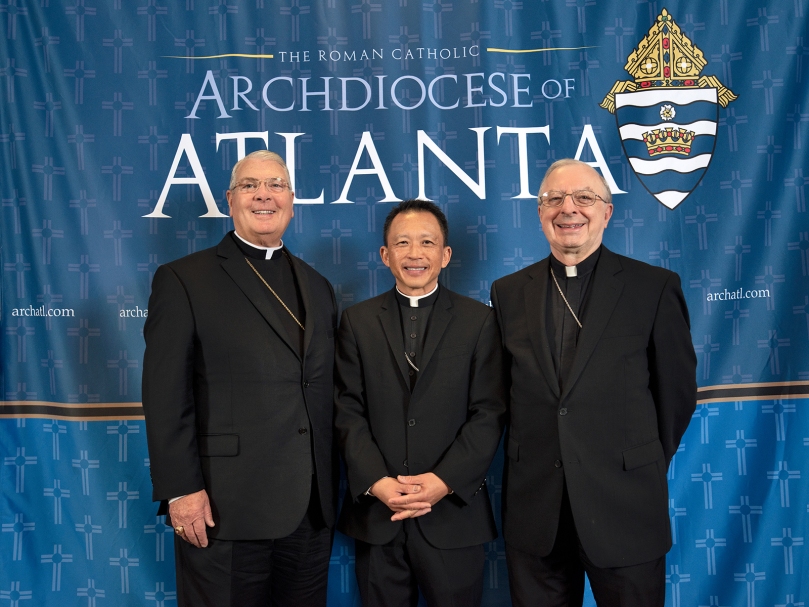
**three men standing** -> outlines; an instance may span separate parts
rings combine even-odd
[[[456,294],[438,284],[439,272],[450,262],[447,221],[442,211],[433,203],[417,200],[402,202],[390,212],[385,223],[380,256],[395,278],[396,288],[344,311],[337,339],[335,421],[347,470],[348,488],[337,529],[356,539],[356,571],[362,603],[367,607],[385,605],[416,605],[420,588],[430,606],[472,606],[481,604],[484,558],[483,545],[497,536],[484,478],[501,437],[506,404],[500,335],[493,311],[481,303]]]
[[[493,283],[492,302],[498,316],[511,377],[511,391],[504,477],[503,524],[513,605],[581,606],[586,571],[598,606],[663,606],[665,596],[665,555],[671,546],[666,473],[696,406],[696,359],[691,339],[688,313],[677,274],[615,254],[602,245],[602,237],[612,213],[611,194],[602,177],[586,163],[563,159],[549,167],[539,191],[539,218],[552,252],[548,258]]]
[[[484,479],[502,433],[509,384],[510,406],[504,478],[503,519],[513,605],[581,606],[586,571],[599,606],[663,606],[665,591],[665,555],[671,545],[666,471],[696,406],[695,355],[678,275],[610,252],[601,242],[614,207],[604,179],[585,163],[565,159],[550,166],[539,192],[539,218],[552,252],[549,258],[493,283],[492,309],[438,286],[438,275],[451,259],[446,218],[435,204],[418,200],[402,202],[387,216],[380,255],[395,277],[396,288],[344,311],[334,356],[336,308],[330,283],[286,250],[280,240],[294,212],[284,161],[271,152],[256,152],[235,165],[227,198],[236,229],[217,246],[162,266],[155,275],[146,326],[143,397],[155,498],[166,504],[174,527],[180,605],[256,605],[324,605],[334,511],[335,463],[332,445],[332,365],[335,361],[334,422],[347,467],[348,488],[338,528],[356,540],[356,571],[364,605],[415,605],[420,589],[430,605],[479,605],[482,596],[483,545],[497,536]]]
[[[143,401],[155,498],[174,526],[178,603],[184,606],[241,607],[266,604],[302,607],[326,605],[327,576],[334,518],[337,460],[333,445],[333,362],[336,309],[333,291],[327,280],[287,250],[280,241],[293,215],[293,195],[286,166],[277,154],[263,150],[246,156],[234,166],[227,198],[235,228],[217,245],[160,267],[155,273],[144,332],[146,343],[143,379]]]

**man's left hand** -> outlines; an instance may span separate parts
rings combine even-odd
[[[204,489],[172,501],[169,505],[169,513],[172,524],[181,539],[199,548],[204,548],[208,546],[207,528],[215,526],[207,493]]]
[[[421,489],[418,493],[418,498],[420,502],[428,502],[432,507],[450,492],[449,487],[437,476],[433,472],[423,474],[408,476],[397,476],[398,483],[409,485],[420,485]],[[391,505],[407,505],[408,495],[390,499]],[[408,517],[408,510],[395,515],[392,520],[400,520]]]

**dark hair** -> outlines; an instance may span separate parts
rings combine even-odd
[[[389,230],[394,218],[401,213],[412,212],[427,212],[433,214],[439,223],[443,237],[443,246],[448,246],[448,224],[446,216],[440,208],[432,202],[418,199],[412,199],[401,202],[390,211],[385,220],[383,230],[383,244],[387,247],[387,238]]]

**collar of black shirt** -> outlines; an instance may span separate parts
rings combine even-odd
[[[252,259],[261,260],[267,259],[267,248],[259,248],[251,245],[236,235],[235,231],[230,233],[237,246],[244,255]],[[284,254],[284,247],[282,246],[272,251],[272,256],[269,258],[274,260],[282,258]]]
[[[576,277],[583,277],[593,271],[600,256],[601,246],[599,246],[593,253],[575,266],[577,271]],[[551,268],[559,280],[566,277],[566,266],[551,254],[550,259]]]
[[[399,304],[404,307],[423,308],[433,305],[437,299],[440,288],[438,285],[433,292],[424,296],[414,297],[410,297],[403,294],[394,286],[394,293]]]

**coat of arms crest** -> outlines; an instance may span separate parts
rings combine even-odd
[[[700,75],[707,62],[702,53],[680,29],[665,8],[652,27],[628,58],[624,68],[634,80],[616,82],[600,105],[615,115],[625,154],[633,170],[643,185],[657,200],[670,209],[674,209],[695,189],[710,164],[716,141],[719,106],[725,107],[737,97],[713,75]]]

